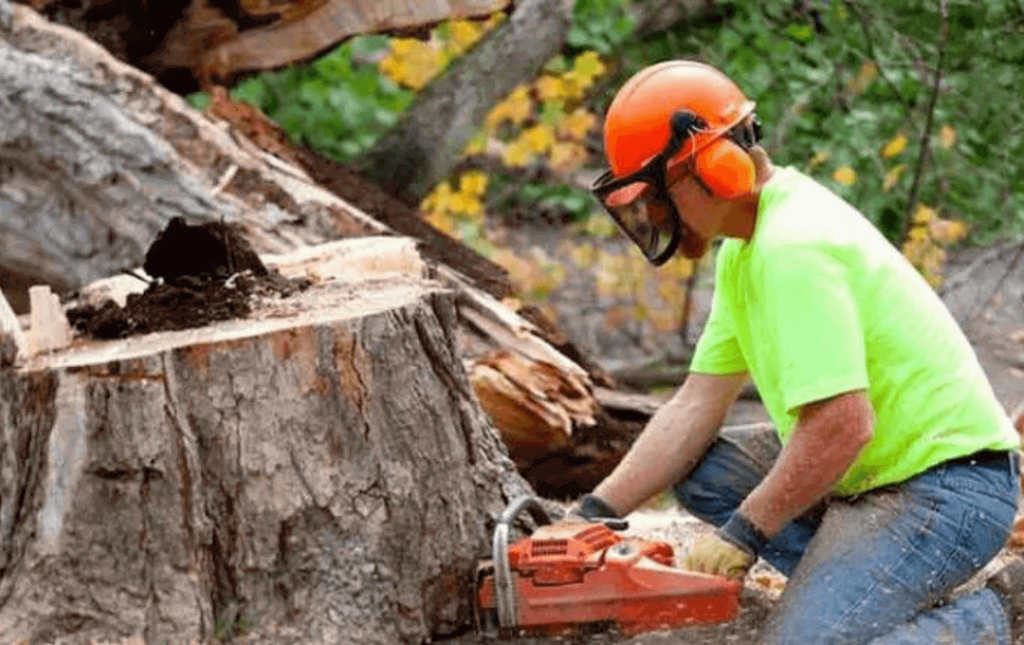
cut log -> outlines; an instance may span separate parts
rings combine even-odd
[[[545,340],[553,332],[538,328],[535,324],[487,295],[471,289],[462,289],[459,301],[460,343],[476,396],[498,430],[522,474],[539,495],[551,499],[570,500],[592,490],[619,463],[657,405],[650,399],[627,401],[625,395],[615,397],[606,388],[596,387],[588,372]]]
[[[317,280],[312,288],[294,297],[264,301],[249,317],[185,331],[165,332],[107,342],[78,339],[68,348],[29,357],[23,366],[0,371],[0,642],[108,642],[134,638],[151,643],[205,642],[246,633],[247,643],[419,643],[460,630],[469,624],[475,560],[489,549],[489,529],[509,498],[528,491],[474,397],[455,347],[457,316],[452,291],[419,275],[425,267],[392,241],[356,240],[274,260],[283,271]],[[328,266],[315,260],[345,253],[348,267],[380,257],[404,258],[346,281],[323,275]]]
[[[193,223],[224,221],[241,225],[258,253],[280,253],[348,234],[386,233],[389,229],[319,186],[301,170],[260,149],[156,85],[151,77],[120,63],[80,33],[47,22],[28,7],[0,0],[8,19],[0,22],[0,85],[6,89],[0,96],[0,219],[0,265],[64,292],[141,264],[143,252],[172,217],[181,216]]]
[[[574,427],[582,425],[594,425],[597,406],[587,383],[573,377],[550,363],[535,361],[509,350],[500,350],[474,361],[470,381],[483,407],[497,427],[514,460],[521,468],[555,450],[564,449],[570,445]]]

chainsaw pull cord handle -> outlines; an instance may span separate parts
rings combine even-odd
[[[550,518],[538,499],[529,495],[522,495],[509,504],[499,517],[493,534],[492,557],[495,569],[494,574],[495,599],[499,628],[504,633],[508,633],[518,625],[518,610],[513,580],[508,555],[510,525],[523,510],[529,510],[535,521],[542,525],[551,524]]]

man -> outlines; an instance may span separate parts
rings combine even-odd
[[[642,70],[622,87],[607,110],[604,138],[610,169],[595,185],[594,194],[655,266],[679,252],[690,258],[702,257],[711,239],[721,237],[712,310],[695,352],[687,381],[653,419],[615,471],[573,509],[583,517],[623,516],[667,487],[687,509],[719,528],[694,546],[686,565],[701,571],[743,577],[759,555],[790,578],[764,635],[767,643],[1009,643],[1024,580],[1024,561],[1014,559],[980,590],[951,599],[948,593],[982,568],[1002,548],[1016,511],[1019,492],[1018,439],[966,339],[932,289],[860,213],[831,192],[794,169],[774,167],[762,146],[753,103],[721,72],[695,61],[670,61]],[[748,377],[755,383],[775,425],[718,429]]]

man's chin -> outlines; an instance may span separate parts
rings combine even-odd
[[[697,260],[701,258],[705,255],[709,241],[696,234],[691,234],[684,237],[679,246],[679,253],[688,259],[693,260]]]

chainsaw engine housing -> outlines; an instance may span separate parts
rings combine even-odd
[[[508,583],[495,582],[495,567],[507,564],[484,560],[479,570],[476,603],[478,628],[486,632],[496,627],[505,631],[540,631],[553,633],[574,629],[590,623],[611,623],[626,634],[669,628],[726,622],[738,614],[740,583],[729,579],[674,568],[674,550],[669,543],[624,537],[600,523],[573,522],[539,527],[532,535],[507,547]],[[500,619],[498,607],[503,601],[511,618]]]

